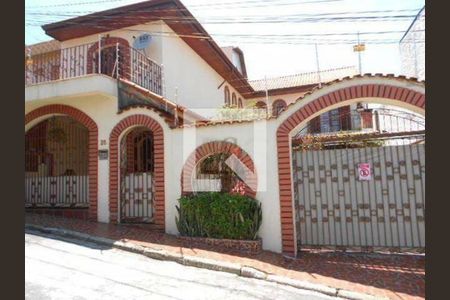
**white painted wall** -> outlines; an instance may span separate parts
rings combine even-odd
[[[142,33],[148,33],[152,35],[152,41],[149,47],[145,51],[146,55],[157,63],[163,66],[163,93],[166,98],[178,104],[189,108],[198,109],[214,109],[221,108],[224,104],[224,89],[227,85],[230,90],[230,96],[235,91],[237,98],[244,98],[227,82],[223,84],[224,79],[191,48],[168,26],[162,21],[148,23],[102,33],[103,37],[108,34],[112,37],[120,37],[126,39],[132,47],[134,41],[133,36],[137,37]],[[96,34],[61,42],[61,48],[66,48],[84,44],[97,43],[100,35]]]
[[[256,198],[262,202],[263,216],[263,221],[260,231],[264,249],[281,253],[281,235],[280,210],[278,198],[278,182],[277,161],[272,158],[276,156],[276,133],[275,122],[262,121],[254,123],[245,123],[222,126],[201,127],[197,129],[193,139],[189,134],[189,129],[177,129],[171,130],[161,117],[152,111],[143,108],[127,110],[121,114],[117,114],[117,99],[113,88],[113,80],[99,75],[92,75],[92,79],[97,77],[112,81],[108,96],[105,82],[103,82],[103,93],[79,94],[69,97],[65,94],[52,97],[52,91],[61,91],[63,86],[71,90],[82,82],[84,78],[80,78],[48,84],[43,84],[27,88],[29,94],[46,96],[48,98],[36,100],[36,95],[33,100],[26,101],[25,114],[41,106],[58,103],[72,106],[84,112],[96,122],[99,130],[99,149],[109,149],[109,136],[114,126],[127,116],[135,114],[146,114],[159,122],[164,130],[165,154],[166,232],[173,234],[178,234],[175,221],[177,199],[181,196],[181,188],[180,183],[182,168],[187,157],[199,146],[207,142],[214,141],[228,140],[237,144],[253,158],[257,174],[259,187]],[[100,160],[98,167],[98,214],[100,222],[109,222],[109,161]],[[255,149],[265,149],[260,145],[267,145],[267,154],[255,153]],[[30,124],[26,127],[26,131],[36,124],[39,120]],[[254,135],[258,136],[255,147]],[[102,140],[106,140],[106,145],[101,145]],[[271,174],[266,179],[265,174]]]
[[[321,96],[341,88],[363,84],[381,84],[405,87],[425,94],[424,84],[414,83],[410,81],[380,78],[357,78],[326,86],[292,105],[276,119],[264,120],[254,122],[227,124],[203,127],[171,130],[157,113],[143,108],[127,110],[121,114],[117,114],[117,97],[112,79],[107,78],[97,75],[92,75],[92,80],[97,80],[101,86],[86,94],[80,85],[85,78],[81,78],[27,87],[25,103],[25,113],[44,105],[60,103],[72,106],[84,112],[96,122],[99,130],[99,149],[109,149],[109,135],[116,124],[125,117],[135,114],[145,114],[156,120],[164,129],[165,155],[166,232],[173,234],[177,233],[175,221],[177,199],[180,197],[181,191],[180,181],[182,168],[187,157],[199,146],[207,142],[226,140],[237,144],[252,157],[257,172],[259,189],[255,198],[262,202],[263,216],[263,222],[260,231],[264,249],[281,253],[281,228],[279,194],[276,132],[279,125],[298,109]],[[109,161],[100,161],[99,165],[98,212],[100,222],[108,222],[109,218],[108,202],[109,186]],[[326,108],[329,110],[337,107],[363,101],[375,102],[388,105],[397,105],[424,115],[424,110],[392,100],[377,98],[361,98],[352,100]],[[302,126],[313,117],[324,112],[324,110],[303,121],[297,128]],[[75,94],[71,95],[64,93],[65,88]],[[106,145],[101,145],[102,140],[106,140]],[[37,123],[33,122],[26,129]],[[79,91],[73,91],[77,86]]]
[[[164,68],[166,97],[184,106],[195,109],[206,109],[219,108],[224,105],[224,89],[227,84],[230,90],[230,97],[234,91],[238,97],[244,98],[228,83],[224,84],[219,88],[219,86],[223,83],[224,79],[213,69],[193,50],[180,38],[168,37],[164,36],[162,45],[163,61]],[[169,32],[172,36],[176,33],[167,25],[163,23],[162,28],[163,32]]]
[[[184,163],[190,154],[198,147],[205,143],[215,141],[227,141],[232,142],[238,145],[251,156],[254,162],[258,180],[258,189],[256,197],[262,203],[263,219],[259,234],[263,241],[263,248],[270,251],[281,252],[281,230],[280,207],[278,199],[278,179],[276,155],[277,146],[276,143],[276,130],[274,122],[259,121],[254,123],[245,123],[182,129],[173,130],[172,139],[173,145],[178,145],[171,149],[169,155],[171,158],[171,166],[169,172],[169,182],[177,182],[167,189],[166,196],[166,231],[173,234],[177,233],[175,221],[176,211],[175,206],[181,192],[181,187],[179,183],[181,179],[181,174]],[[260,146],[265,144],[267,148]]]
[[[160,116],[156,113],[147,109],[141,108],[125,111],[121,114],[117,114],[117,99],[115,95],[117,88],[114,84],[115,89],[111,89],[109,94],[100,93],[82,94],[75,95],[71,97],[51,97],[51,90],[61,90],[63,85],[69,89],[73,88],[72,85],[79,87],[79,80],[83,80],[83,78],[79,78],[50,84],[43,84],[26,88],[27,89],[39,90],[27,93],[45,95],[50,98],[31,101],[26,101],[25,106],[25,114],[39,107],[52,104],[65,104],[76,108],[82,111],[95,121],[98,127],[98,134],[99,150],[109,150],[109,137],[112,130],[122,119],[134,114],[144,114],[149,116],[158,122],[164,130],[165,154],[172,148],[172,141],[169,127]],[[99,160],[98,169],[98,220],[101,222],[109,222],[109,160]],[[167,180],[170,167],[170,157],[165,155],[165,163],[167,167],[165,171],[166,181],[166,190],[170,186]],[[43,117],[33,122],[29,123],[25,129],[27,130],[43,119]],[[92,78],[102,77],[113,83],[115,81],[107,77],[92,74]],[[103,81],[103,88],[108,87]],[[106,144],[102,145],[102,140],[106,141]]]
[[[117,97],[117,82],[110,77],[100,74],[91,74],[86,76],[67,79],[27,86],[25,89],[25,102],[36,102],[30,106],[25,107],[32,107],[38,103],[45,101],[51,100],[55,101],[61,99],[65,99],[65,100],[82,96],[87,97],[100,94],[106,96],[108,95],[113,97]]]

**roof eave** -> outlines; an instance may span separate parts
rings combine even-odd
[[[143,9],[156,8],[160,9],[170,7],[177,8],[176,13],[181,14],[185,17],[192,18],[193,21],[188,24],[194,27],[196,32],[204,36],[205,40],[229,71],[230,75],[223,74],[206,58],[202,58],[223,77],[240,93],[241,93],[245,99],[247,95],[255,92],[243,74],[242,75],[203,27],[179,0],[154,0],[125,6],[74,18],[42,26],[46,34],[60,41],[76,38],[135,25],[142,23],[137,17],[130,20],[124,20],[122,17],[120,23],[116,22],[111,23],[111,19],[118,18],[131,12],[138,13],[142,13]],[[151,15],[148,11],[148,21],[164,20],[162,14],[156,14],[157,10]],[[180,35],[180,37],[192,48],[197,52],[190,42],[191,38]],[[178,34],[177,27],[169,22],[165,23]],[[99,23],[98,18],[103,18],[110,17],[108,25],[108,20]],[[97,27],[92,28],[93,22],[97,22]],[[66,33],[72,29],[71,35]],[[106,23],[108,27],[102,28]]]

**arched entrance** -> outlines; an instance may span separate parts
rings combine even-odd
[[[292,136],[293,194],[297,244],[300,249],[317,248],[362,251],[386,250],[400,252],[405,251],[424,251],[425,244],[425,118],[417,114],[387,106],[378,105],[358,103],[362,107],[352,108],[340,115],[329,115],[325,112],[319,116],[319,127],[313,122],[309,122]]]
[[[316,90],[317,97],[314,97],[314,93],[306,96],[294,105],[280,116],[281,122],[277,130],[278,165],[280,196],[282,238],[283,252],[295,256],[297,252],[297,239],[295,217],[293,178],[292,143],[291,138],[306,122],[326,111],[358,102],[358,98],[377,103],[377,102],[405,107],[424,114],[425,108],[425,97],[423,84],[402,79],[378,76],[349,79]]]
[[[88,208],[89,204],[88,197],[88,129],[78,122],[69,117],[63,116],[54,116],[39,123],[27,131],[25,138],[25,159],[26,207],[71,207]]]
[[[124,119],[115,126],[110,135],[110,197],[109,206],[111,222],[127,222],[150,223],[156,228],[164,230],[165,224],[164,144],[163,129],[159,123],[147,115],[132,115]]]
[[[101,47],[101,51],[98,51],[99,47],[99,43],[95,43],[88,49],[87,72],[88,74],[93,73],[98,73],[117,78],[117,68],[119,68],[119,76],[123,78],[129,79],[131,78],[130,69],[130,53],[131,49],[127,40],[117,37],[108,37],[103,37],[100,43]]]
[[[82,112],[72,107],[61,105],[48,105],[32,111],[25,116],[26,127],[25,142],[25,206],[33,211],[48,213],[70,217],[86,218],[97,220],[97,127],[93,120]]]
[[[151,223],[153,219],[154,185],[154,150],[153,135],[152,131],[145,127],[138,126],[133,128],[122,137],[120,144],[120,221],[124,223]]]
[[[182,192],[184,194],[201,191],[211,191],[234,192],[243,194],[255,198],[256,194],[257,178],[253,161],[249,155],[238,146],[232,143],[223,141],[216,141],[202,144],[189,156],[184,165],[181,176]],[[235,164],[233,169],[239,168],[238,164],[242,163],[246,168],[247,172],[243,173],[243,178],[241,178],[232,171],[225,162],[233,154],[241,163],[229,161],[230,164]]]

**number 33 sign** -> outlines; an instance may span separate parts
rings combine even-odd
[[[358,166],[359,180],[363,180],[368,181],[366,180],[371,180],[371,174],[372,176],[371,168],[369,163],[360,163]]]

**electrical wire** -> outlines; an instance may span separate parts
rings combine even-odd
[[[323,0],[309,1],[311,0],[301,1],[296,0],[293,2],[286,2],[286,0],[268,0],[264,1],[258,0],[249,0],[245,1],[225,2],[219,3],[215,3],[193,4],[188,6],[192,8],[212,7],[216,7],[231,6],[231,8],[239,8],[239,5],[253,4],[257,4],[258,7],[265,6],[273,5],[275,4],[280,5],[286,4],[290,5],[307,4],[316,4],[334,2],[339,2],[344,0]],[[108,3],[123,2],[127,0],[105,0],[103,1],[91,1],[77,2],[61,4],[57,4],[36,6],[25,7],[25,9],[46,8],[57,7],[78,6],[82,5],[101,4]],[[141,2],[137,2],[128,5],[137,4]],[[234,5],[238,5],[237,7]]]
[[[411,12],[415,10],[400,10],[360,11],[351,12],[307,14],[296,14],[280,16],[267,15],[234,17],[223,16],[219,16],[212,18],[206,18],[199,23],[204,24],[226,25],[229,24],[282,24],[291,23],[293,24],[304,23],[357,22],[406,21],[417,16],[408,14],[398,14],[398,13]],[[275,44],[310,45],[314,44],[323,45],[338,45],[355,44],[358,39],[345,39],[341,38],[333,39],[324,37],[356,36],[356,34],[351,32],[343,32],[339,33],[318,33],[269,35],[253,34],[223,34],[217,33],[212,35],[220,38],[229,39],[228,41],[233,43],[250,44]],[[29,26],[39,26],[49,21],[42,21],[40,17],[58,18],[56,21],[60,21],[59,17],[77,17],[80,12],[61,12],[57,13],[39,12],[27,12],[27,15],[32,16],[26,24]],[[150,34],[157,36],[162,36],[174,38],[187,38],[207,40],[212,40],[211,36],[203,33],[187,35],[180,35],[172,33],[162,32],[154,32]],[[198,21],[192,16],[176,16],[172,17],[161,18],[167,23],[171,24],[194,24]],[[94,23],[88,25],[109,32],[111,27],[99,24],[100,21],[109,20],[117,20],[117,17],[99,16],[93,16]],[[369,39],[363,39],[362,42],[370,44],[391,44],[398,43],[398,39],[390,39],[386,38],[376,39],[373,38]],[[360,35],[372,36],[385,35],[399,33],[404,33],[404,31],[365,32],[360,33]],[[148,17],[121,17],[119,21],[137,20],[148,21]],[[93,1],[89,3],[118,2],[122,0],[111,0],[109,1]],[[304,1],[303,3],[337,2],[335,1]],[[260,1],[245,1],[246,4],[253,3],[264,3]],[[120,30],[142,32],[142,30],[135,30],[127,28]],[[217,7],[217,4],[213,4],[209,3],[202,6],[212,6]],[[373,15],[376,14],[385,14],[387,13],[397,13],[394,15]],[[78,24],[80,23],[68,21],[64,21],[69,24]],[[298,0],[297,3],[291,3],[283,2],[287,5],[293,5],[298,4]],[[414,43],[420,43],[425,41],[415,39]],[[245,3],[241,1],[237,1],[232,4]],[[182,11],[179,9],[171,9],[171,11]],[[268,2],[272,3],[275,1],[266,1],[266,7]],[[373,14],[368,17],[364,14]],[[352,14],[358,14],[358,16],[352,16]],[[148,12],[153,11],[157,10],[148,10]],[[237,88],[244,87],[239,85]],[[69,3],[63,6],[69,6]],[[240,78],[237,81],[241,82]]]

